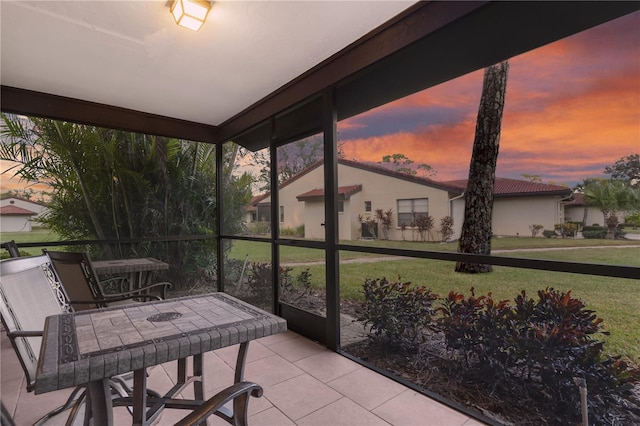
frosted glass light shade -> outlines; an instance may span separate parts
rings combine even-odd
[[[177,24],[197,32],[203,24],[211,7],[211,2],[204,0],[175,0],[172,5],[170,10]]]

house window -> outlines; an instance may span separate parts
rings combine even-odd
[[[338,213],[343,213],[344,211],[344,201],[338,201],[338,206],[337,204],[338,209]]]
[[[418,216],[428,216],[428,198],[420,198],[418,199],[401,199],[397,200],[398,221],[397,222],[398,226],[410,226]]]
[[[364,202],[365,206],[365,212],[371,212],[372,210],[372,206],[371,201],[366,201]]]
[[[280,206],[279,210],[280,222],[280,223],[284,223],[284,206]]]

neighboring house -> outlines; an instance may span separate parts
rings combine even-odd
[[[572,190],[567,187],[507,178],[496,177],[494,187],[494,202],[492,220],[492,231],[494,235],[503,236],[531,236],[529,225],[538,224],[543,225],[545,229],[554,229],[554,224],[565,223],[565,204],[572,194]],[[455,212],[460,213],[459,226],[463,220],[464,208],[464,199],[455,200]],[[464,190],[467,186],[467,180],[445,182]]]
[[[338,190],[339,238],[343,240],[353,240],[371,236],[366,227],[360,223],[359,217],[373,218],[377,209],[392,210],[392,225],[388,233],[389,240],[416,239],[415,229],[410,227],[413,218],[419,215],[430,215],[434,222],[430,238],[439,240],[440,219],[451,215],[454,219],[454,239],[459,238],[464,214],[464,193],[466,181],[439,182],[386,169],[373,165],[340,159],[338,163],[339,186]],[[540,224],[551,230],[555,224],[564,222],[564,210],[563,201],[571,195],[571,189],[565,187],[496,177],[493,223],[493,234],[505,236],[530,236],[529,224]],[[324,238],[324,198],[322,162],[318,162],[279,185],[279,219],[281,228],[295,228],[304,224],[306,238]],[[258,212],[262,206],[270,206],[271,198],[267,193],[255,206]],[[383,232],[378,228],[377,237]]]
[[[268,194],[262,194],[264,195],[254,196],[249,205],[245,208],[246,214],[246,222],[249,223],[259,221],[270,221],[271,214],[270,213],[270,203],[266,203],[258,204],[268,196]]]
[[[578,222],[582,222],[587,226],[591,226],[595,224],[605,227],[604,216],[602,212],[599,208],[588,206],[585,200],[584,194],[580,193],[574,193],[571,200],[565,203],[565,218],[567,221]],[[624,222],[623,215],[619,214],[618,216],[620,221]]]
[[[43,215],[48,210],[46,206],[42,204],[24,198],[12,196],[4,196],[0,198],[0,228],[1,232],[29,232],[32,228],[32,222]]]

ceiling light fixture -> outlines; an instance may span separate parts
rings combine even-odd
[[[177,24],[197,32],[203,24],[211,7],[211,2],[204,0],[174,0],[170,10]]]

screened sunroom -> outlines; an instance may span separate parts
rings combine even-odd
[[[594,231],[561,227],[567,223],[607,226],[597,207],[585,219],[571,187],[638,150],[638,4],[634,2],[213,2],[199,32],[178,27],[167,2],[35,2],[2,2],[2,82],[3,144],[27,139],[27,150],[11,164],[10,149],[3,149],[3,198],[16,198],[2,221],[28,220],[50,230],[40,240],[3,228],[2,243],[14,239],[23,255],[37,254],[43,249],[89,252],[93,261],[154,257],[168,266],[153,275],[172,282],[171,298],[222,291],[287,320],[288,339],[301,345],[273,351],[302,371],[309,357],[320,359],[302,380],[296,373],[281,380],[266,378],[265,396],[250,415],[260,424],[342,424],[325,412],[354,412],[366,424],[500,424],[512,422],[520,409],[525,422],[536,423],[536,415],[522,407],[509,412],[487,392],[484,407],[470,396],[493,378],[475,377],[478,382],[444,391],[447,380],[428,369],[453,372],[447,338],[433,331],[409,351],[417,369],[407,373],[403,349],[382,339],[388,333],[364,306],[383,282],[405,289],[426,288],[433,296],[428,315],[443,311],[448,293],[500,300],[541,292],[548,297],[574,295],[603,318],[613,354],[633,366],[639,363],[640,262],[631,219],[623,239],[594,242],[576,235]],[[464,218],[464,198],[484,69],[506,60],[510,67],[495,191],[492,254],[459,254],[457,244]],[[48,194],[26,200],[53,207],[48,217],[26,219],[25,195],[34,189]],[[454,272],[456,262],[481,262],[494,266],[491,274],[461,275]],[[420,418],[407,417],[417,397],[436,402],[455,414],[442,418],[431,405],[417,409]],[[313,402],[284,395],[285,381],[296,379]],[[265,355],[274,339],[249,361],[270,368]],[[371,370],[389,382],[357,382]],[[550,239],[532,231],[538,225],[555,233]],[[621,224],[634,213],[627,209],[618,215]],[[581,414],[579,404],[558,411]],[[312,391],[316,385],[329,387],[326,393]],[[17,402],[12,415],[22,416]]]

